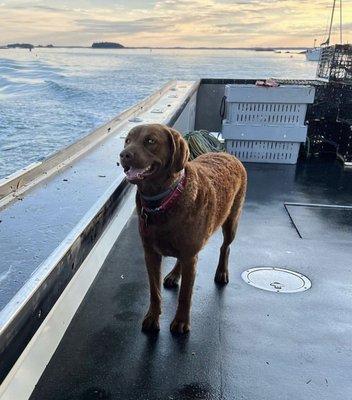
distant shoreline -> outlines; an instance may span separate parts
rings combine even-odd
[[[304,46],[300,47],[185,47],[181,46],[167,47],[156,46],[158,47],[140,46],[134,46],[132,47],[127,47],[108,49],[111,50],[116,50],[116,51],[128,49],[139,49],[162,50],[237,50],[256,51],[260,52],[265,51],[272,52],[280,50],[305,50],[309,48]],[[54,48],[63,49],[84,49],[101,50],[105,50],[108,48],[93,48],[90,46],[55,46],[49,47],[38,45],[33,45],[33,48],[48,49],[56,49]],[[6,46],[0,46],[0,49],[11,49]]]

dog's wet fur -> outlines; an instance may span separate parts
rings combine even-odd
[[[141,326],[144,331],[158,331],[161,311],[161,264],[162,256],[171,256],[177,259],[175,266],[164,279],[164,286],[168,288],[177,286],[181,277],[181,284],[176,315],[170,326],[172,333],[187,333],[190,329],[190,313],[192,292],[196,273],[197,256],[209,238],[218,228],[222,227],[223,237],[219,260],[215,274],[215,281],[219,284],[227,284],[229,280],[228,261],[231,243],[234,239],[246,192],[247,175],[245,169],[239,160],[227,153],[208,153],[200,156],[192,161],[188,161],[189,155],[188,145],[179,132],[166,126],[157,124],[135,126],[126,137],[124,150],[120,154],[121,164],[125,171],[127,179],[138,187],[136,199],[137,213],[141,213],[141,202],[140,195],[154,196],[166,190],[179,180],[183,169],[186,176],[186,186],[176,203],[166,213],[161,223],[157,221],[148,228],[148,233],[141,234],[150,286],[150,306]]]

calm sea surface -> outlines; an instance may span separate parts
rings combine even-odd
[[[316,63],[306,62],[304,55],[268,52],[215,50],[97,50],[89,49],[35,49],[31,52],[24,49],[0,50],[0,178],[5,176],[31,163],[42,159],[90,132],[94,128],[109,120],[121,111],[147,96],[163,84],[172,79],[191,80],[201,78],[315,78]]]

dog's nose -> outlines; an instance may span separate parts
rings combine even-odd
[[[120,160],[123,161],[123,160],[126,161],[133,159],[133,154],[132,152],[127,150],[128,149],[124,149],[120,154]]]

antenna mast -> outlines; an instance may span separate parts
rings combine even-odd
[[[344,43],[343,42],[342,29],[342,0],[340,0],[340,44]]]

